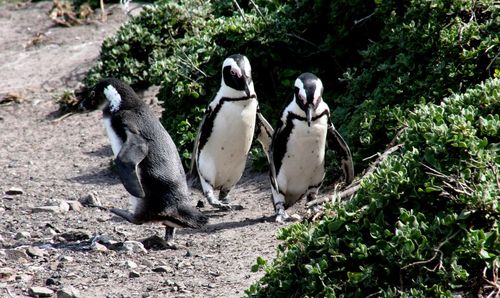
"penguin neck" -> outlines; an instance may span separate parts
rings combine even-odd
[[[248,96],[244,90],[238,90],[227,86],[223,81],[216,97],[219,99],[222,98],[240,99],[247,98],[256,98],[256,94],[255,92],[253,83],[250,83],[249,87],[250,95]]]

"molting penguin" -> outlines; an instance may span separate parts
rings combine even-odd
[[[258,103],[251,75],[251,67],[248,58],[239,54],[234,54],[225,59],[222,66],[222,77],[220,89],[207,108],[203,119],[200,125],[193,151],[190,176],[199,176],[204,194],[211,205],[218,208],[229,209],[229,204],[228,194],[241,177],[246,163],[247,156],[255,134],[267,153],[270,145],[273,131],[271,126],[258,111]],[[215,197],[214,190],[220,190],[219,199]]]
[[[330,113],[328,105],[322,100],[323,86],[321,80],[311,73],[303,73],[295,81],[293,100],[283,109],[272,139],[270,151],[270,171],[272,191],[272,196],[276,214],[276,221],[281,222],[289,217],[284,210],[291,206],[303,197],[307,197],[308,201],[315,199],[324,178],[325,148],[328,137],[328,145],[337,151],[337,155],[340,160],[345,178],[346,184],[352,183],[354,174],[352,157],[348,146],[330,121]]]
[[[81,108],[87,110],[102,109],[104,122],[114,155],[118,173],[125,188],[133,196],[132,201],[133,213],[120,209],[112,208],[112,212],[135,224],[140,224],[148,222],[160,222],[166,226],[165,240],[168,247],[174,247],[173,242],[175,228],[182,227],[199,228],[206,224],[208,220],[206,216],[196,209],[188,205],[188,189],[185,175],[177,149],[171,138],[148,106],[140,100],[131,87],[117,79],[109,78],[98,82],[91,92],[89,97],[80,103]]]

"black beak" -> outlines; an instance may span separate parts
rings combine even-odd
[[[308,125],[309,128],[311,125],[313,109],[313,105],[311,104],[307,104],[306,109],[306,117]]]

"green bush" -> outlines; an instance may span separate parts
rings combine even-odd
[[[393,1],[374,1],[378,4],[374,15],[383,20],[384,24],[378,39],[361,53],[362,59],[360,63],[350,68],[344,75],[347,86],[347,91],[339,95],[338,101],[343,107],[336,110],[336,117],[350,117],[346,124],[347,141],[352,147],[357,160],[373,154],[375,148],[380,149],[392,139],[396,132],[398,117],[405,117],[407,111],[424,98],[428,101],[435,102],[455,92],[461,92],[491,76],[500,66],[500,59],[497,59],[500,45],[500,7],[491,5],[491,1],[442,0],[429,0]]]
[[[370,175],[363,179],[361,190],[347,203],[328,206],[325,217],[317,223],[294,224],[280,231],[278,238],[284,241],[278,248],[278,256],[271,265],[265,265],[265,261],[259,260],[254,268],[265,267],[265,276],[247,290],[246,295],[253,297],[365,297],[371,294],[381,297],[450,297],[459,293],[467,297],[488,294],[499,287],[498,280],[495,289],[485,289],[486,281],[494,281],[494,274],[499,274],[500,258],[500,188],[498,181],[500,162],[500,80],[494,79],[465,92],[445,99],[439,104],[419,104],[400,125],[407,127],[400,140],[405,146],[401,153],[390,156]]]
[[[215,94],[220,84],[220,71],[223,58],[234,53],[242,53],[248,56],[252,64],[254,81],[264,115],[274,124],[282,107],[289,99],[294,81],[299,74],[305,71],[312,71],[322,78],[326,87],[325,99],[334,110],[336,105],[334,93],[341,87],[337,79],[347,67],[360,58],[358,52],[368,44],[368,35],[378,31],[372,19],[353,26],[354,20],[361,19],[372,11],[376,5],[359,0],[353,1],[318,1],[312,5],[307,1],[256,1],[258,10],[252,5],[246,7],[241,3],[244,10],[244,17],[240,15],[231,2],[217,1],[212,3],[198,0],[180,1],[166,1],[157,1],[155,5],[146,7],[141,15],[131,20],[120,29],[116,35],[105,40],[99,61],[90,71],[85,82],[89,88],[103,77],[112,76],[120,78],[138,89],[154,84],[162,86],[157,98],[164,103],[163,123],[173,137],[187,165],[197,126],[205,107]]]

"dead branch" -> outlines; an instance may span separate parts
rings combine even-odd
[[[244,12],[236,0],[233,0],[233,2],[237,8],[243,19],[246,21],[246,18]]]
[[[367,168],[362,177],[354,181],[347,187],[343,190],[339,192],[334,193],[333,197],[342,199],[350,196],[360,189],[360,181],[375,171],[376,167],[389,156],[389,155],[398,150],[404,145],[402,144],[397,145],[389,148],[385,151]],[[310,207],[315,205],[324,203],[331,200],[330,195],[325,197],[316,199],[306,203],[306,207]]]

